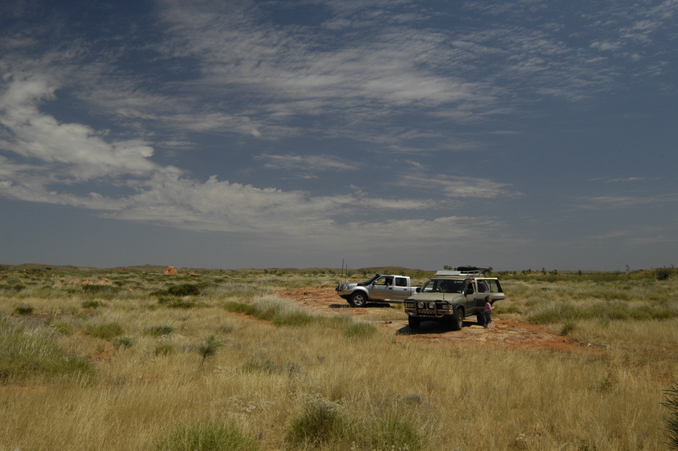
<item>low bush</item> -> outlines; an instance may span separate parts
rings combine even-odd
[[[172,431],[167,438],[158,441],[155,447],[156,451],[257,451],[259,448],[254,440],[242,433],[236,426],[230,425],[220,425],[212,423],[200,424],[200,425],[180,427]]]
[[[118,337],[112,340],[112,342],[113,346],[117,349],[118,348],[130,348],[136,342],[130,337]]]
[[[105,306],[106,305],[102,302],[95,300],[86,300],[81,303],[82,308],[90,309],[94,309]]]
[[[26,305],[19,305],[21,306],[17,306],[14,310],[14,313],[18,315],[22,315],[24,316],[33,314],[34,309],[32,306]]]
[[[562,329],[561,327],[560,335],[565,336],[569,335],[572,332],[576,329],[576,323],[572,321],[566,321],[563,325]]]
[[[147,328],[144,332],[145,336],[146,335],[157,337],[171,334],[176,329],[170,325],[158,325],[160,326],[155,326]]]
[[[162,305],[169,308],[178,309],[190,309],[198,306],[198,304],[194,302],[174,297],[163,296],[158,299],[158,304]]]
[[[125,332],[123,328],[119,323],[111,322],[113,323],[107,323],[94,326],[88,326],[85,331],[87,335],[97,338],[108,340],[121,335]]]
[[[309,396],[306,400],[303,414],[297,418],[293,420],[287,433],[286,439],[290,444],[303,447],[308,446],[317,447],[329,441],[340,438],[343,430],[345,422],[340,413],[338,404],[332,402],[324,398],[313,396]]]
[[[199,286],[194,284],[182,284],[180,285],[172,286],[167,289],[168,294],[175,296],[181,296],[198,295],[202,292]]]
[[[424,442],[424,438],[417,428],[410,422],[398,416],[394,416],[377,422],[372,433],[363,435],[369,438],[369,449],[377,451],[418,451],[422,449]]]

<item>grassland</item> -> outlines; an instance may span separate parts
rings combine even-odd
[[[278,290],[302,287],[329,287],[339,280],[338,271],[318,268],[304,271],[288,269],[224,271],[180,270],[179,276],[163,276],[157,267],[118,268],[110,270],[34,265],[0,269],[0,450],[236,450],[316,449],[329,450],[667,450],[665,396],[678,376],[678,275],[669,269],[667,278],[653,270],[622,273],[572,273],[524,272],[499,274],[508,299],[497,306],[496,317],[536,324],[593,346],[596,351],[555,352],[481,348],[457,349],[417,344],[378,325],[386,317],[405,317],[400,309],[369,309],[366,315],[315,316],[278,295]],[[410,270],[417,283],[425,280],[428,273]],[[372,270],[352,272],[352,279],[361,279]]]

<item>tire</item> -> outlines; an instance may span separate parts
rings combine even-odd
[[[352,293],[349,299],[349,303],[354,307],[365,307],[367,304],[368,298],[366,294],[362,292],[359,291],[357,292]]]
[[[482,326],[485,326],[485,318],[483,313],[479,313],[477,314],[476,315],[477,323]]]
[[[408,317],[408,324],[410,328],[410,329],[415,330],[419,328],[420,326],[421,321],[419,318],[413,317],[409,316],[411,317]]]
[[[455,312],[453,316],[449,318],[450,324],[450,328],[454,331],[458,331],[462,329],[463,325],[464,316],[464,312],[462,308],[458,308]]]

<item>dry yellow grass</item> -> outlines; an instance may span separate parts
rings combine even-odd
[[[65,352],[93,358],[99,373],[93,380],[29,378],[7,380],[0,388],[0,450],[151,450],[177,426],[211,422],[235,424],[266,450],[292,448],[285,438],[293,421],[300,416],[309,397],[320,398],[336,405],[352,434],[323,444],[322,449],[369,449],[355,437],[372,434],[377,421],[397,417],[417,428],[427,450],[664,450],[662,391],[678,373],[678,321],[579,321],[570,336],[606,347],[606,352],[565,353],[423,347],[381,330],[370,336],[346,336],[347,320],[322,319],[304,326],[278,326],[224,309],[223,303],[234,300],[262,305],[286,302],[272,294],[276,282],[268,274],[256,292],[246,295],[226,288],[214,289],[198,300],[203,307],[173,309],[158,305],[154,296],[133,294],[102,299],[106,306],[87,310],[81,304],[93,296],[27,294],[19,301],[35,308],[34,315],[54,316],[46,327],[70,323],[72,334],[55,336]],[[85,335],[87,324],[119,323],[134,345],[114,347],[112,341]],[[224,345],[202,365],[197,349],[211,333]],[[372,309],[365,320],[385,320],[403,313],[394,309]],[[0,299],[0,308],[8,316],[18,299],[7,294]],[[147,335],[147,328],[169,324],[174,332],[159,336]],[[155,352],[159,345],[172,345],[174,351],[166,354]],[[317,283],[318,279],[298,277],[294,284]]]

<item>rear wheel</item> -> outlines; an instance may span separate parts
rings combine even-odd
[[[349,301],[349,303],[354,307],[365,307],[367,304],[367,295],[362,292],[355,292],[350,296]]]
[[[458,308],[450,319],[450,326],[452,330],[457,331],[462,329],[463,325],[464,316],[464,312],[462,308]]]
[[[485,318],[483,313],[479,313],[477,314],[476,315],[477,323],[482,326],[485,326]]]
[[[419,328],[421,322],[419,318],[413,317],[409,316],[411,317],[408,317],[408,324],[410,328],[410,329],[414,330]]]

